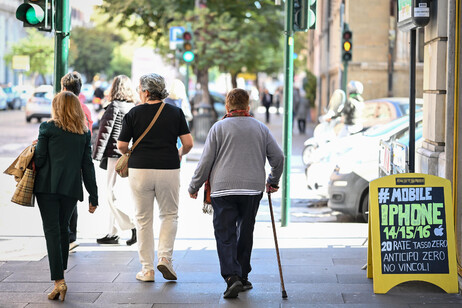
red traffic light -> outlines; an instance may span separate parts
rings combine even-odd
[[[343,34],[343,39],[346,40],[350,40],[352,36],[352,32],[347,30],[348,31],[344,31]]]
[[[183,35],[183,39],[187,41],[191,40],[192,38],[192,34],[189,32],[184,32]]]

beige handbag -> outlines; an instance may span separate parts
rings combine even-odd
[[[21,179],[17,185],[11,201],[17,204],[30,207],[34,207],[34,201],[35,197],[33,193],[36,173],[34,169],[27,167]]]
[[[162,102],[160,107],[150,124],[140,137],[139,137],[128,152],[124,154],[118,159],[116,163],[115,170],[122,178],[128,177],[128,163],[131,153],[138,144],[143,138],[150,130],[156,121],[164,107],[165,103],[163,102]]]

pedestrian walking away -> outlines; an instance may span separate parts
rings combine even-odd
[[[221,274],[227,284],[224,294],[224,298],[236,298],[239,292],[252,289],[252,285],[248,278],[251,268],[250,262],[253,243],[253,234],[256,216],[261,198],[264,191],[274,192],[278,190],[278,184],[283,170],[284,156],[275,139],[265,125],[249,115],[249,96],[245,90],[235,89],[228,93],[225,103],[227,113],[224,118],[213,125],[208,134],[201,157],[189,186],[188,190],[191,198],[197,198],[198,191],[208,178],[210,185],[210,193],[213,210],[213,223]],[[265,164],[267,159],[271,167],[271,173],[266,178],[265,171]]]
[[[89,212],[93,214],[98,204],[97,188],[94,168],[91,156],[91,135],[85,124],[85,116],[77,96],[70,92],[65,91],[58,94],[52,101],[52,119],[40,125],[38,141],[36,147],[34,160],[37,172],[34,188],[42,220],[47,247],[51,279],[55,281],[54,289],[48,294],[48,298],[52,300],[60,297],[63,302],[67,291],[67,286],[64,279],[64,272],[67,268],[69,249],[69,220],[76,207],[77,200],[83,201],[82,178],[89,195]]]
[[[170,280],[176,280],[177,276],[172,263],[174,244],[177,231],[180,178],[180,162],[183,156],[191,150],[193,142],[183,111],[179,108],[162,102],[168,95],[165,86],[165,82],[162,76],[153,73],[141,76],[138,88],[141,104],[133,108],[125,115],[118,141],[118,148],[122,154],[129,152],[129,142],[138,140],[143,134],[158,112],[161,111],[155,123],[138,144],[135,151],[131,153],[128,163],[129,173],[128,177],[135,204],[135,213],[138,235],[138,253],[142,268],[135,278],[142,281],[154,281],[154,245],[153,222],[154,202],[155,198],[159,207],[159,217],[161,222],[157,257],[158,257],[157,269],[161,272],[164,278]],[[176,145],[179,136],[182,146],[178,149]]]
[[[78,72],[74,71],[63,76],[61,80],[61,91],[69,91],[73,93],[78,97],[79,97],[82,86],[82,80],[81,76]],[[70,228],[69,242],[70,241],[69,249],[71,251],[80,245],[77,241],[77,229],[78,211],[76,207],[71,217],[69,228]],[[91,135],[92,129],[93,122],[91,116],[91,112],[87,106],[79,99],[80,105],[84,112],[86,125],[90,132]]]
[[[269,93],[268,89],[265,88],[262,95],[261,100],[262,105],[266,108],[265,117],[266,123],[269,124],[270,122],[270,108],[273,102],[273,95]]]
[[[121,204],[121,197],[116,188],[116,182],[123,185],[129,185],[128,180],[117,176],[115,169],[116,162],[121,155],[121,153],[117,147],[117,143],[122,127],[122,121],[126,113],[132,109],[136,100],[135,95],[130,78],[124,75],[119,75],[114,78],[108,98],[109,103],[100,121],[100,126],[94,147],[93,158],[98,161],[106,160],[107,176],[106,184],[107,202],[110,209],[109,218],[108,233],[104,237],[96,239],[98,244],[119,244],[119,238],[118,231],[131,230],[131,238],[125,242],[130,246],[137,242],[137,237],[136,228],[133,219],[124,208],[124,204]]]

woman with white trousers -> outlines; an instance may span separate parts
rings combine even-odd
[[[153,73],[141,76],[138,88],[141,103],[129,111],[124,118],[121,132],[118,140],[118,147],[121,153],[127,153],[129,149],[129,141],[138,141],[157,114],[157,121],[141,140],[131,154],[128,162],[129,174],[129,180],[135,204],[138,235],[138,249],[139,257],[142,267],[141,271],[136,275],[136,279],[143,281],[154,281],[154,239],[153,224],[154,202],[156,198],[159,209],[159,217],[161,222],[157,255],[158,259],[157,268],[166,280],[176,280],[177,276],[172,263],[173,248],[177,230],[180,177],[180,162],[183,156],[191,150],[193,142],[183,111],[178,107],[162,102],[168,95],[165,85],[165,79],[161,76]],[[179,136],[182,145],[178,150],[176,141]]]
[[[96,160],[107,160],[107,179],[106,183],[107,191],[107,201],[110,209],[109,220],[109,226],[107,235],[96,240],[98,244],[119,244],[119,238],[118,231],[131,230],[132,234],[130,239],[125,242],[130,246],[137,242],[136,228],[132,218],[126,211],[121,203],[121,196],[117,195],[116,182],[126,182],[127,186],[129,183],[124,179],[118,177],[115,168],[116,163],[121,154],[117,147],[117,141],[122,128],[122,121],[126,113],[134,107],[135,99],[135,95],[130,78],[124,75],[120,75],[114,78],[109,95],[108,100],[110,101],[100,121],[100,125],[92,157]]]

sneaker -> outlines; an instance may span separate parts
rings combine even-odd
[[[243,291],[246,291],[252,289],[253,287],[252,283],[246,278],[242,278],[241,281],[243,285]]]
[[[74,241],[70,243],[69,246],[69,251],[76,252],[72,250],[76,249],[75,248],[79,246],[79,243],[76,241]]]
[[[137,237],[136,228],[132,228],[134,229],[131,229],[132,233],[132,235],[131,239],[127,240],[126,243],[129,247],[130,246],[136,243],[137,241]]]
[[[226,279],[227,284],[227,288],[225,292],[223,297],[226,298],[235,298],[237,297],[239,292],[243,291],[243,285],[239,276],[235,275],[231,276]]]
[[[177,276],[175,272],[171,263],[165,258],[161,258],[158,263],[157,268],[163,275],[164,279],[171,280],[177,280]]]
[[[115,235],[112,236],[108,234],[105,237],[97,239],[97,243],[100,244],[118,244],[119,242],[119,236]]]
[[[136,274],[136,279],[141,281],[150,282],[154,282],[154,270],[142,270]]]

